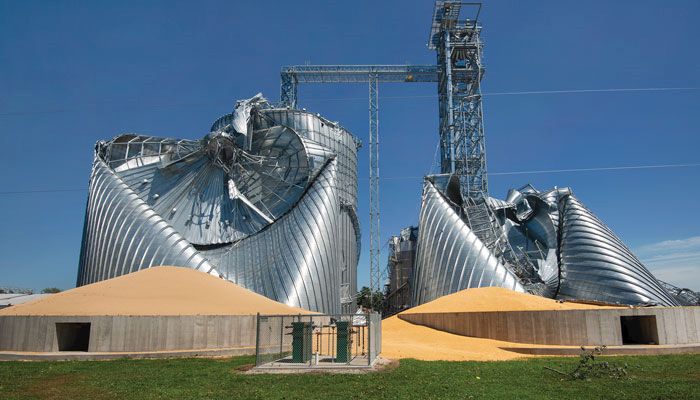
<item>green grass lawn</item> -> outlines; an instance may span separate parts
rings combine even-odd
[[[253,357],[239,357],[227,359],[194,359],[51,362],[0,362],[0,399],[256,399],[359,399],[363,398],[398,399],[568,399],[700,399],[700,355],[676,355],[670,356],[606,357],[606,361],[627,365],[628,376],[620,379],[605,377],[588,380],[571,380],[543,367],[547,366],[566,371],[573,370],[579,358],[545,358],[505,362],[428,362],[402,359],[399,366],[375,373],[354,375],[309,374],[301,375],[281,375],[277,374],[251,375],[240,372],[241,367],[253,362]]]

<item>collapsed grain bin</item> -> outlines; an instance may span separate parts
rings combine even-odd
[[[359,141],[338,124],[304,110],[275,108],[260,95],[238,102],[233,112],[220,117],[200,141],[125,134],[96,145],[88,199],[77,282],[81,286],[159,265],[174,265],[188,267],[216,275],[282,303],[311,310],[332,313],[353,311],[360,235],[357,214],[357,192],[356,157]]]
[[[413,283],[413,304],[418,305],[464,289],[494,286],[556,299],[591,301],[616,304],[676,306],[697,304],[697,299],[689,295],[690,291],[679,291],[656,279],[642,263],[606,225],[577,199],[569,188],[557,188],[547,191],[539,191],[530,185],[509,191],[506,201],[488,197],[480,204],[461,196],[459,179],[449,175],[436,175],[425,178]]]

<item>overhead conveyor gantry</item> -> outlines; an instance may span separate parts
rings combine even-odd
[[[298,98],[298,85],[302,83],[369,83],[370,210],[370,289],[381,290],[379,214],[378,127],[378,82],[421,82],[438,83],[439,127],[441,166],[441,173],[455,175],[460,178],[462,195],[473,205],[471,215],[472,224],[478,226],[477,232],[485,232],[479,237],[492,248],[499,248],[496,252],[500,258],[504,252],[502,239],[496,235],[493,225],[493,217],[485,206],[485,199],[488,193],[480,83],[485,71],[481,61],[483,44],[480,38],[481,28],[478,22],[482,4],[448,0],[436,0],[427,47],[437,53],[436,65],[304,65],[283,67],[281,73],[281,102],[283,106],[296,107]]]
[[[370,219],[370,288],[373,292],[381,289],[382,283],[382,276],[379,261],[381,244],[380,233],[379,186],[379,145],[378,132],[379,126],[378,113],[379,109],[378,100],[378,86],[379,82],[394,83],[429,83],[438,82],[438,67],[433,65],[303,65],[283,67],[281,73],[281,105],[293,108],[297,107],[298,93],[298,84],[303,83],[368,83],[369,89],[369,153],[370,169],[369,173]]]

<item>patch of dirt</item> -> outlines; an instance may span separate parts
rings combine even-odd
[[[250,370],[255,367],[255,364],[245,364],[234,368],[234,371],[241,372],[245,372]]]
[[[393,360],[382,358],[381,358],[376,362],[375,366],[375,370],[379,372],[389,372],[393,370],[394,370],[400,366],[400,360]]]
[[[48,399],[117,399],[117,396],[109,392],[96,387],[83,384],[88,378],[83,374],[60,374],[30,382],[18,390],[21,394],[31,398]]]

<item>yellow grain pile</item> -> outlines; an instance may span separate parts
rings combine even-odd
[[[227,281],[193,269],[176,267],[156,267],[70,290],[34,301],[0,310],[0,315],[179,315],[253,315],[257,313],[266,314],[309,314],[307,310],[288,306],[272,300]]]
[[[397,315],[382,321],[382,356],[390,359],[411,358],[423,360],[439,360],[460,361],[464,360],[489,361],[517,359],[531,356],[503,350],[504,347],[532,347],[537,345],[516,343],[457,335],[402,320]],[[454,293],[405,311],[400,314],[423,313],[511,311],[560,310],[615,308],[569,302],[559,303],[554,300],[495,287],[485,287],[476,289],[469,289]]]
[[[554,300],[534,295],[516,292],[511,290],[498,287],[484,287],[472,289],[466,289],[437,299],[405,311],[406,314],[417,313],[469,312],[508,311],[564,310],[613,308],[617,308],[612,306],[601,306],[568,302],[560,303]]]
[[[449,333],[401,320],[396,315],[382,321],[382,357],[392,359],[411,358],[430,361],[436,360],[457,361],[471,360],[476,361],[493,361],[508,360],[527,357],[529,356],[504,350],[499,347],[513,346],[513,343],[488,339],[468,337]]]

